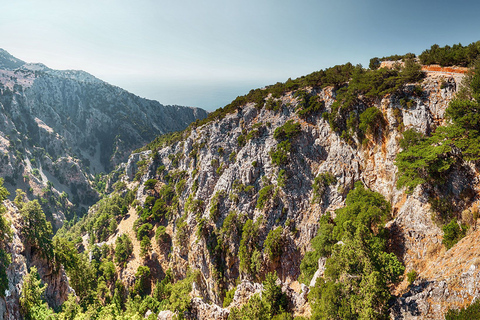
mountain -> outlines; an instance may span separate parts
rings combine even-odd
[[[51,69],[42,64],[34,63],[26,63],[10,55],[4,50],[0,50],[0,117],[3,124],[0,128],[0,151],[3,163],[0,169],[0,176],[4,178],[8,188],[12,191],[19,187],[46,198],[66,192],[71,202],[77,205],[92,204],[98,197],[93,185],[94,175],[108,172],[118,164],[126,159],[131,151],[144,145],[152,140],[157,136],[168,132],[181,130],[195,120],[206,118],[207,112],[201,109],[176,106],[165,106],[156,101],[141,98],[122,89],[108,84],[83,71],[68,70],[60,71]],[[42,190],[47,186],[47,182],[53,183],[53,191],[46,195]]]
[[[13,259],[0,259],[0,289],[9,288],[0,303],[0,313],[7,319],[26,317],[70,319],[137,319],[294,319],[419,319],[460,319],[463,313],[478,318],[478,276],[477,228],[479,203],[478,142],[479,76],[462,67],[419,64],[432,59],[427,51],[418,57],[412,54],[375,59],[369,69],[348,64],[321,70],[297,79],[254,90],[178,132],[163,135],[135,151],[106,177],[105,195],[78,222],[66,224],[54,235],[39,207],[20,193],[13,202],[6,200],[3,218],[11,221],[11,239],[0,243],[0,257],[10,254]],[[8,223],[0,221],[0,231],[7,235]],[[442,57],[444,50],[436,48],[435,59]],[[45,290],[45,298],[33,293]],[[24,296],[34,296],[29,304]],[[0,196],[7,197],[1,187]]]

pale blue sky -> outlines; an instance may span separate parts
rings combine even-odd
[[[202,1],[172,0],[42,0],[0,0],[1,7],[0,30],[0,47],[26,62],[41,62],[54,69],[82,69],[112,84],[117,85],[143,97],[155,99],[162,103],[196,106],[211,110],[229,103],[238,95],[245,94],[251,89],[307,74],[331,66],[348,62],[366,65],[371,57],[413,52],[418,54],[435,43],[441,45],[458,43],[467,44],[480,39],[480,1],[411,1],[283,0],[206,0]]]

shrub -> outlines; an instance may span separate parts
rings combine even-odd
[[[260,209],[264,209],[265,206],[268,201],[270,200],[273,193],[274,186],[272,185],[268,185],[260,189],[260,190],[258,194],[257,205],[256,203],[256,208]]]
[[[225,297],[223,301],[223,308],[224,308],[228,307],[233,300],[236,289],[236,287],[231,288],[233,289],[227,291]]]
[[[464,225],[460,227],[455,219],[452,219],[449,223],[443,226],[442,229],[444,233],[444,238],[443,236],[442,244],[444,244],[447,249],[447,250],[454,246],[455,244],[465,236],[467,229],[468,231],[468,226]]]
[[[264,243],[265,253],[267,254],[271,261],[274,261],[280,257],[282,253],[283,249],[283,238],[282,234],[284,229],[280,226],[277,227],[277,228],[270,230]]]
[[[291,143],[287,140],[279,143],[275,149],[272,148],[270,151],[270,155],[272,163],[278,166],[282,165],[287,164],[288,160],[288,156],[291,149]]]
[[[242,134],[240,134],[237,139],[238,144],[241,148],[242,147],[245,145],[246,141],[246,139],[244,135]]]
[[[151,272],[149,267],[145,266],[139,266],[135,275],[135,279],[134,290],[135,293],[141,296],[145,296],[148,292],[150,289],[149,283],[149,279]]]
[[[360,118],[359,129],[365,134],[372,134],[376,131],[374,130],[381,125],[383,121],[383,115],[381,111],[377,108],[375,107],[370,107],[360,114]]]
[[[144,237],[148,237],[153,227],[152,226],[150,223],[147,223],[142,225],[137,229],[136,234],[136,236],[138,240],[142,240]]]
[[[130,256],[133,252],[133,245],[128,235],[127,234],[123,234],[118,237],[117,238],[115,244],[115,260],[116,262],[119,266],[123,266],[128,260]]]
[[[277,185],[282,188],[284,188],[286,186],[286,182],[288,178],[287,175],[286,171],[283,169],[281,169],[278,174],[277,181]]]
[[[306,118],[311,115],[319,112],[324,106],[324,101],[320,100],[320,98],[314,94],[310,94],[305,91],[299,90],[293,96],[299,100],[296,110],[297,114],[302,118]]]
[[[142,258],[146,259],[152,248],[151,245],[151,241],[149,237],[148,236],[144,236],[141,241],[140,244],[140,254]]]
[[[156,184],[157,184],[157,180],[155,179],[151,179],[147,180],[144,184],[145,188],[148,190],[153,190]]]
[[[184,214],[177,222],[176,226],[177,228],[175,237],[177,241],[177,243],[180,247],[185,248],[187,245],[188,235],[187,231],[188,225],[186,221],[186,217]]]
[[[215,221],[218,219],[220,212],[220,200],[221,202],[224,195],[224,192],[222,191],[217,191],[213,197],[212,198],[210,203],[210,207],[209,211],[210,215],[210,220]]]
[[[159,245],[161,245],[165,243],[169,240],[169,236],[166,232],[166,228],[163,226],[159,226],[156,231],[155,234],[155,238]]]
[[[445,320],[463,320],[480,319],[480,300],[477,300],[468,306],[459,310],[452,309],[448,310],[448,311],[445,316]]]
[[[413,284],[414,280],[415,281],[417,277],[417,272],[414,270],[411,271],[407,273],[407,278],[409,285]]]
[[[252,219],[247,220],[242,229],[242,237],[240,243],[239,251],[240,269],[248,274],[253,275],[254,267],[252,263],[255,259],[252,259],[254,252],[260,250],[258,241],[259,235],[259,231],[261,220],[258,220],[254,223]]]
[[[288,120],[285,124],[275,129],[274,134],[274,138],[281,141],[288,140],[295,137],[296,136],[301,132],[301,126],[299,123],[295,123],[293,120]]]
[[[321,202],[323,196],[325,192],[327,187],[337,182],[337,180],[335,176],[328,172],[324,172],[326,173],[320,173],[316,178],[315,176],[314,182],[312,186],[313,190],[313,201],[316,202]]]

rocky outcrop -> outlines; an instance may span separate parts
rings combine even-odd
[[[165,265],[174,267],[178,276],[185,275],[188,268],[201,270],[205,283],[201,298],[204,303],[211,301],[220,306],[222,301],[212,267],[214,263],[208,248],[208,239],[197,232],[199,219],[203,218],[211,228],[220,228],[227,215],[232,212],[243,213],[245,219],[263,219],[259,241],[261,245],[270,231],[279,226],[284,227],[281,263],[270,261],[266,255],[262,255],[259,279],[267,272],[275,270],[286,288],[292,290],[291,299],[297,314],[308,313],[307,295],[308,289],[297,282],[302,258],[317,230],[317,223],[320,216],[343,206],[346,195],[358,180],[369,188],[380,193],[393,204],[393,220],[387,225],[392,235],[391,248],[405,264],[408,270],[415,269],[421,274],[427,266],[423,261],[438,257],[443,232],[432,222],[428,197],[432,190],[417,188],[413,194],[407,194],[397,188],[395,157],[401,149],[399,143],[404,129],[413,128],[427,134],[437,126],[443,124],[445,111],[459,86],[458,79],[450,75],[430,73],[420,85],[422,93],[418,94],[417,84],[406,85],[404,93],[412,102],[403,107],[396,95],[388,95],[374,104],[382,111],[385,121],[366,144],[356,140],[356,147],[346,143],[320,115],[301,120],[295,112],[299,100],[290,92],[280,98],[283,107],[278,111],[257,108],[251,103],[222,118],[191,130],[183,141],[174,143],[158,151],[157,163],[152,162],[141,181],[153,178],[162,179],[154,169],[162,164],[169,173],[185,173],[185,184],[179,192],[180,214],[171,221],[169,227],[170,236],[174,240],[179,230],[175,222],[184,214],[187,224],[182,231],[187,233],[186,242],[174,241],[170,261],[159,261]],[[281,168],[271,162],[271,153],[278,145],[273,132],[289,120],[301,123],[301,133],[291,140],[292,147],[288,155],[289,162]],[[236,238],[229,242],[225,287],[232,288],[238,275],[243,280],[253,280],[239,270],[238,245],[240,239]],[[315,177],[323,173],[331,173],[337,181],[326,188],[320,198],[313,201],[312,184]],[[332,88],[309,91],[325,102],[325,111],[329,111],[336,95]],[[270,185],[274,186],[262,209],[256,205],[260,189]],[[124,180],[130,183],[134,173],[134,165],[140,155],[131,155]],[[197,210],[191,211],[183,209],[188,198],[199,201]],[[219,205],[218,215],[212,220],[210,208],[217,200]],[[141,184],[137,191],[137,199],[145,199],[146,191]],[[279,169],[285,170],[287,178],[279,184]],[[200,310],[211,310],[197,300]],[[402,309],[396,305],[392,310]],[[323,273],[319,269],[317,278]],[[246,143],[239,143],[244,138]]]
[[[20,231],[21,221],[18,210],[10,201],[6,200],[4,203],[7,208],[7,219],[11,222],[12,238],[7,251],[11,256],[11,263],[6,270],[8,281],[8,290],[6,291],[4,300],[0,300],[0,319],[13,320],[21,319],[19,299],[21,295],[24,276],[28,273],[29,269],[33,266],[37,267],[42,282],[48,286],[45,292],[45,298],[50,307],[57,308],[67,299],[68,294],[73,292],[73,289],[69,286],[67,277],[63,269],[55,270],[51,262],[47,261],[37,253],[31,250],[31,247],[26,243]]]
[[[438,254],[424,261],[425,266],[419,274],[417,280],[401,295],[395,301],[394,307],[392,308],[395,319],[440,319],[450,308],[462,308],[467,306],[480,297],[480,286],[478,285],[480,278],[480,254],[477,249],[480,242],[480,230],[476,228],[452,248],[446,252],[443,247],[437,248]]]

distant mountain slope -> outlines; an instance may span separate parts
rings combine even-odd
[[[63,190],[76,197],[74,202],[90,203],[94,195],[88,182],[93,177],[88,175],[108,171],[125,159],[131,151],[149,142],[160,134],[184,129],[190,122],[207,117],[207,112],[201,109],[176,106],[165,106],[156,101],[141,98],[122,89],[106,83],[83,71],[67,70],[63,71],[53,70],[42,64],[31,64],[17,59],[4,50],[0,50],[0,142],[0,155],[3,164],[0,169],[0,174],[13,189],[19,186],[26,190],[31,186],[36,194],[46,185],[47,177],[58,191]],[[57,186],[56,181],[65,186]],[[27,181],[28,186],[21,185]]]

